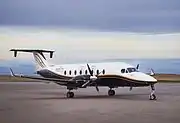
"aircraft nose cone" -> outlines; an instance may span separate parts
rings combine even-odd
[[[157,80],[153,77],[149,75],[142,73],[138,72],[140,73],[135,73],[136,79],[140,80],[140,81],[153,82],[157,82]]]
[[[149,77],[149,81],[153,82],[157,82],[157,78],[156,80],[155,78],[148,75]]]

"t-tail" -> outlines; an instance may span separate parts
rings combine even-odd
[[[46,59],[46,58],[43,53],[49,53],[50,54],[50,58],[54,57],[53,56],[54,51],[50,50],[39,50],[25,49],[13,49],[9,50],[14,52],[14,57],[17,57],[17,53],[20,52],[25,52],[32,53],[34,57],[36,65],[36,67],[37,71],[44,68],[48,67],[49,65]]]

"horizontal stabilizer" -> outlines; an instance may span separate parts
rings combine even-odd
[[[54,57],[53,56],[54,51],[52,50],[46,50],[32,49],[10,49],[12,50],[9,50],[14,52],[14,57],[18,56],[17,55],[17,52],[27,52],[31,53],[36,52],[41,54],[44,53],[50,53],[50,58]]]

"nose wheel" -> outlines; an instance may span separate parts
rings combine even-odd
[[[155,94],[155,89],[154,85],[151,85],[151,92],[149,98],[151,100],[156,100],[157,98]]]
[[[74,96],[74,92],[69,92],[71,91],[67,92],[67,96],[66,94],[67,98],[73,98]]]
[[[111,89],[108,91],[108,95],[110,96],[114,96],[115,95],[115,91]]]
[[[157,99],[155,94],[150,94],[149,99],[152,100],[156,100]]]

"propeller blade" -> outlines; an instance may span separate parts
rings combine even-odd
[[[129,90],[132,91],[132,87],[133,89],[132,85]]]
[[[139,64],[137,64],[136,69],[139,69]]]
[[[87,63],[88,70],[91,76],[93,76],[93,72],[88,64]]]
[[[88,86],[91,82],[90,80],[88,81],[81,86],[84,87]]]
[[[90,76],[91,80],[96,80],[99,74],[98,74],[94,76],[93,77],[93,72],[90,67],[89,64],[87,64],[88,70],[91,76],[91,78]],[[95,87],[97,92],[99,92],[99,87],[98,89],[97,83],[98,82],[94,81],[95,83]]]
[[[97,85],[94,87],[96,87],[96,91],[99,92],[99,89]]]

